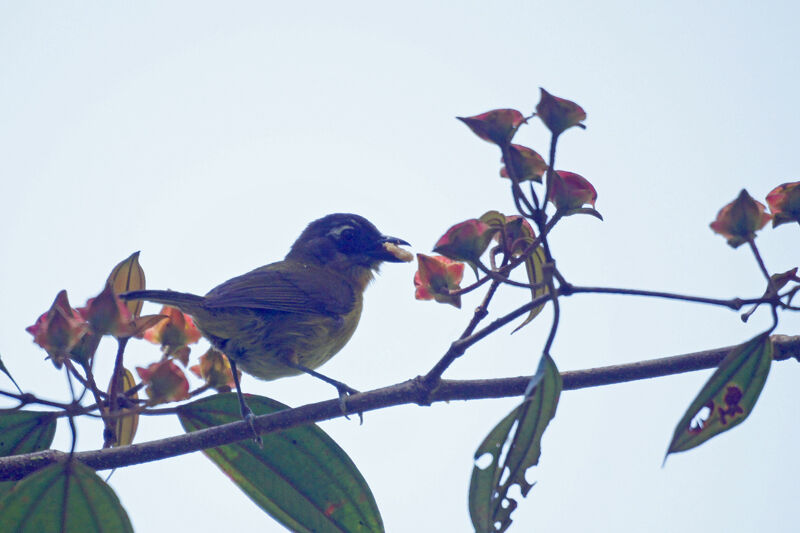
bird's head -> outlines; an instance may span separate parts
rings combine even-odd
[[[407,262],[413,260],[413,255],[398,246],[410,244],[401,239],[384,235],[371,223],[363,217],[353,214],[338,213],[328,215],[309,224],[293,245],[286,260],[312,261],[344,273],[358,274],[357,270],[377,270],[381,262]]]

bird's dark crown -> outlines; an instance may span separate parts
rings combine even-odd
[[[374,225],[362,216],[346,213],[335,213],[311,222],[292,246],[287,258],[313,258],[317,261],[327,264],[339,260],[344,256],[348,257],[350,261],[368,268],[376,268],[381,261],[388,260],[384,255],[382,246],[386,239]]]
[[[333,213],[310,223],[297,240],[295,244],[312,241],[318,239],[326,239],[334,243],[342,253],[349,254],[364,252],[374,249],[381,241],[383,235],[373,224],[363,217],[355,214],[341,213]]]

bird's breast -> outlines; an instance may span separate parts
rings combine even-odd
[[[313,313],[294,313],[249,309],[221,309],[212,311],[213,316],[202,318],[196,316],[198,327],[215,346],[233,359],[242,371],[264,380],[271,380],[303,373],[286,364],[290,362],[314,369],[322,365],[343,348],[352,336],[357,326],[362,311],[362,300],[358,298],[355,307],[348,313],[338,317]]]

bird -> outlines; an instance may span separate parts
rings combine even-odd
[[[311,222],[292,245],[284,259],[261,267],[223,282],[203,296],[170,290],[137,290],[118,295],[124,300],[145,300],[175,307],[192,316],[198,328],[213,346],[225,354],[230,362],[242,417],[248,422],[256,440],[260,440],[254,424],[254,416],[243,397],[237,369],[263,380],[271,380],[307,373],[336,387],[344,411],[346,396],[358,391],[315,370],[340,351],[355,333],[362,312],[364,291],[383,262],[409,262],[414,255],[399,246],[410,246],[407,241],[384,235],[364,217],[348,213],[333,213]]]

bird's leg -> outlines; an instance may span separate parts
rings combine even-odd
[[[337,389],[339,395],[340,405],[343,414],[348,418],[347,411],[346,399],[348,395],[360,393],[359,391],[337,380],[330,378],[303,365],[292,361],[287,361],[287,365],[319,379],[333,386]],[[359,411],[358,416],[363,424],[363,415]]]
[[[255,427],[254,421],[255,417],[252,411],[246,403],[241,388],[237,368],[233,359],[229,357],[228,359],[230,363],[233,377],[237,392],[238,400],[240,405],[240,409],[242,417],[249,425],[253,434],[253,440],[261,447],[263,447],[263,442]]]

